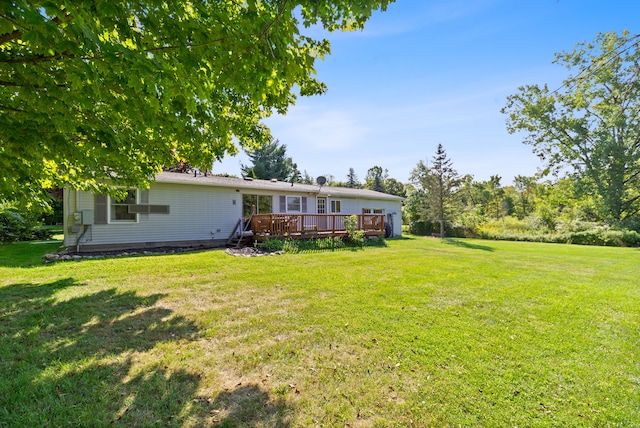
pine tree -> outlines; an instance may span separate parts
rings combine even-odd
[[[247,153],[247,154],[253,165],[241,165],[242,174],[253,178],[269,180],[274,179],[282,181],[300,181],[300,172],[291,158],[286,156],[286,145],[280,145],[279,140],[271,140],[266,144],[259,148]]]
[[[388,177],[388,171],[379,166],[374,166],[368,170],[366,178],[366,182],[365,187],[368,189],[384,193],[386,193],[385,181]]]
[[[417,187],[423,191],[423,214],[428,218],[438,221],[440,225],[440,236],[444,237],[445,232],[444,228],[445,224],[451,217],[456,205],[456,191],[460,181],[459,175],[453,167],[452,161],[447,156],[443,146],[439,143],[435,156],[432,158],[431,167],[422,161],[411,171],[411,180]]]
[[[361,183],[360,183],[356,174],[354,168],[349,168],[349,172],[347,176],[347,187],[352,188],[359,188],[361,187]]]

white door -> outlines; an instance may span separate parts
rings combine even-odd
[[[327,198],[323,197],[317,197],[317,214],[321,214],[318,217],[318,223],[317,225],[319,230],[327,230],[327,219],[325,215],[327,212],[326,208],[327,206]]]

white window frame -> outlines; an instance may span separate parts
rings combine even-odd
[[[383,215],[385,210],[380,208],[363,208],[363,214],[376,214]]]
[[[135,199],[133,204],[129,203],[119,202],[110,196],[109,195],[108,202],[108,222],[117,224],[124,223],[138,223],[139,218],[137,213],[126,213],[131,214],[136,218],[126,219],[116,219],[117,214],[114,207],[120,206],[120,207],[132,205],[137,205],[140,195],[139,189],[132,188],[134,189],[127,189],[127,192],[134,192],[134,197]]]
[[[327,212],[327,199],[323,197],[318,197],[316,201],[316,208],[317,214],[326,214]]]
[[[330,203],[331,214],[336,214],[341,213],[341,201],[339,200],[331,200]]]
[[[302,197],[300,196],[291,196],[287,195],[286,198],[286,212],[301,213],[302,211]],[[297,209],[292,209],[292,205],[294,208],[296,204],[293,200],[297,200],[297,205]]]

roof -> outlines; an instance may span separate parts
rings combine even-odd
[[[293,183],[280,181],[236,178],[210,175],[186,173],[162,172],[156,176],[156,182],[163,183],[181,184],[190,185],[199,185],[225,188],[246,189],[270,191],[284,193],[312,193],[318,195],[324,196],[397,201],[404,201],[402,197],[388,194],[366,189],[361,189]]]

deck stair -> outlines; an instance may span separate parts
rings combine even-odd
[[[246,222],[241,217],[236,224],[233,230],[227,239],[226,244],[227,248],[240,248],[245,246],[253,241],[253,234],[251,231],[251,215]]]

